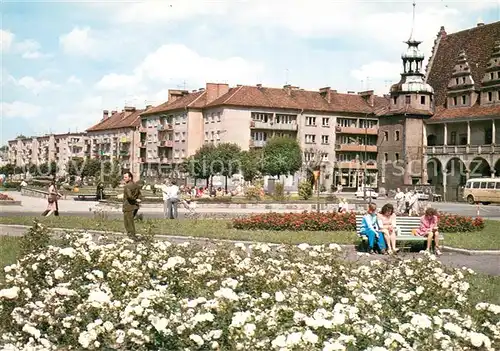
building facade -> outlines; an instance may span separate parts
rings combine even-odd
[[[391,88],[390,106],[379,111],[380,121],[379,144],[379,162],[389,163],[381,173],[381,184],[386,187],[409,186],[416,184],[432,185],[449,200],[459,200],[461,188],[469,177],[500,177],[500,137],[497,132],[500,118],[500,21],[486,25],[480,22],[476,27],[449,35],[442,26],[436,38],[428,65],[425,79],[422,83],[419,78],[424,78],[421,68],[422,55],[409,44],[408,52],[403,55],[404,71],[401,82]],[[403,88],[406,81],[415,82],[415,71],[418,73],[420,87],[411,93]]]
[[[140,175],[140,164],[139,160],[140,136],[139,130],[140,122],[140,114],[147,111],[130,106],[126,106],[121,112],[104,110],[101,121],[87,130],[87,135],[89,140],[90,152],[90,157],[94,159],[98,159],[102,161],[117,161],[120,165],[123,171],[130,171],[137,180]],[[151,109],[151,106],[146,107]]]

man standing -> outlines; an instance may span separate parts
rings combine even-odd
[[[137,212],[139,208],[140,199],[141,193],[140,188],[137,184],[133,182],[133,176],[131,172],[127,172],[123,175],[123,179],[125,183],[124,189],[123,200],[123,206],[124,224],[127,235],[132,239],[135,240],[137,239],[135,228],[134,217]]]
[[[167,200],[168,214],[168,218],[173,219],[177,219],[178,215],[178,211],[179,193],[179,188],[175,180],[173,180],[170,185],[167,189]]]
[[[397,188],[396,193],[394,198],[396,201],[396,213],[397,215],[401,215],[404,214],[405,210],[405,195],[401,190],[400,188]]]
[[[168,182],[169,181],[165,180],[165,183],[161,185],[155,185],[156,190],[157,189],[160,189],[162,192],[163,204],[164,214],[164,218],[168,218],[169,205],[168,200],[168,195],[169,187]]]

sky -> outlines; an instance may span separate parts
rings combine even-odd
[[[122,110],[125,105],[141,108],[166,102],[169,89],[200,89],[210,82],[278,87],[289,84],[312,90],[328,86],[340,92],[374,89],[378,94],[386,94],[390,85],[398,81],[402,66],[400,58],[412,28],[412,1],[245,0],[84,1],[15,1],[3,0],[0,5],[1,18],[0,41],[1,69],[0,95],[1,131],[0,145],[20,134],[28,136],[50,133],[81,132],[100,121],[103,110]],[[473,27],[480,21],[490,23],[499,20],[500,0],[450,1],[436,0],[416,3],[414,38],[423,41],[421,47],[428,59],[435,38],[441,26],[449,33]]]

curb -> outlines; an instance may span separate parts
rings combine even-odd
[[[156,238],[167,240],[207,242],[216,242],[236,244],[236,243],[251,244],[266,244],[270,246],[278,246],[281,244],[243,240],[217,239],[202,237],[171,235],[159,234],[161,235],[155,235]],[[458,253],[471,256],[483,255],[494,256],[500,256],[500,250],[470,250],[445,246],[444,245],[443,251]],[[85,231],[92,234],[102,235],[125,236],[125,234],[120,232],[114,232],[94,230],[75,229],[65,228],[50,228],[56,232],[65,232],[69,230],[80,231]],[[32,226],[18,225],[0,224],[0,228],[7,227],[7,228],[28,229]],[[355,248],[357,245],[349,244],[337,244],[343,248]]]

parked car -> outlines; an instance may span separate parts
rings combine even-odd
[[[356,198],[364,198],[366,193],[366,197],[368,198],[377,199],[379,195],[378,195],[377,191],[376,193],[372,188],[366,188],[364,189],[358,189],[358,190],[355,194]]]
[[[429,196],[429,195],[425,193],[421,190],[417,190],[416,193],[418,197],[418,200],[427,201],[428,201],[430,197]]]

